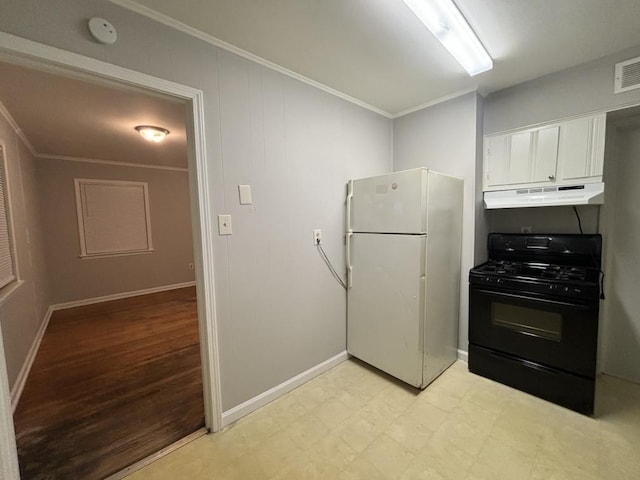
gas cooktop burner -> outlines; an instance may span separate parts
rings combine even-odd
[[[525,277],[540,279],[564,281],[575,281],[579,282],[590,281],[594,273],[588,268],[571,266],[512,261],[498,260],[490,260],[485,264],[475,269],[480,273],[487,273],[504,276]]]
[[[599,263],[601,248],[600,236],[590,235],[560,235],[552,234],[538,235],[493,234],[489,235],[489,261],[471,269],[469,279],[472,284],[521,292],[527,292],[545,296],[582,299],[588,300],[597,299],[600,295],[600,274]]]

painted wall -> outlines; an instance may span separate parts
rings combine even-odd
[[[312,242],[312,228],[322,228],[325,249],[336,265],[343,265],[343,248],[345,182],[351,177],[367,176],[392,170],[392,124],[390,120],[133,13],[108,2],[96,0],[4,0],[0,20],[0,30],[204,90],[206,143],[213,213],[233,215],[233,236],[215,237],[215,278],[221,364],[223,409],[229,409],[345,350],[345,293],[325,269]],[[106,17],[118,28],[118,42],[108,48],[90,40],[85,20],[96,15]],[[241,207],[238,201],[237,184],[252,184],[254,205]]]
[[[141,168],[135,168],[48,159],[37,159],[37,171],[39,194],[41,199],[43,228],[46,233],[45,253],[51,288],[51,303],[61,303],[162,286],[194,281],[194,271],[188,269],[188,264],[193,262],[193,250],[189,195],[188,176],[186,172]],[[74,186],[74,178],[89,178],[148,182],[152,237],[154,252],[147,254],[94,258],[81,258]]]
[[[575,234],[580,233],[578,222],[573,207],[544,207],[488,210],[488,224],[492,232],[509,233],[521,233],[521,227],[526,226],[531,227],[533,233],[570,233]],[[599,206],[578,206],[577,209],[584,233],[600,233]]]
[[[476,157],[475,180],[475,233],[474,266],[478,265],[486,261],[488,256],[486,247],[488,234],[491,230],[490,223],[489,211],[484,208],[484,200],[482,188],[483,178],[483,169],[482,165],[484,152],[483,147],[484,111],[484,98],[478,94],[477,98],[476,119],[476,130],[475,134],[476,140]]]
[[[480,150],[477,144],[479,115],[482,100],[477,94],[471,93],[399,118],[394,121],[394,170],[398,171],[418,167],[425,167],[464,179],[464,200],[462,254],[459,330],[459,350],[468,351],[468,273],[477,261],[476,254],[482,255],[482,251],[477,252],[475,247],[476,229],[480,232],[485,232],[483,210],[478,207],[480,198],[477,183],[481,177],[477,172]]]
[[[640,211],[637,207],[640,203],[640,191],[637,187],[637,182],[640,177],[640,125],[633,128],[618,129],[614,139],[615,143],[614,155],[609,159],[611,163],[605,173],[610,174],[615,185],[606,199],[608,208],[606,222],[607,240],[606,276],[605,289],[607,296],[602,317],[601,368],[604,372],[640,383],[640,298],[637,293],[640,283]]]
[[[484,133],[489,134],[555,120],[596,111],[611,110],[627,105],[640,103],[640,89],[618,94],[613,94],[614,64],[640,55],[639,46],[591,62],[552,74],[506,89],[493,93],[486,98],[484,117]]]
[[[24,363],[45,317],[50,302],[50,298],[44,254],[43,235],[37,185],[35,160],[3,116],[0,116],[0,142],[4,147],[14,236],[17,252],[18,279],[24,282],[9,294],[0,294],[0,323],[3,334],[9,385],[13,386]]]
[[[224,210],[218,213],[232,213],[234,234],[221,240],[227,250],[215,266],[228,265],[227,292],[218,297],[221,315],[221,358],[223,396],[226,400],[230,391],[238,390],[234,401],[224,405],[232,406],[344,350],[346,341],[346,295],[324,266],[313,243],[312,229],[322,228],[324,248],[340,272],[344,272],[344,214],[345,184],[349,178],[365,176],[390,170],[391,130],[390,121],[324,93],[222,51],[218,56],[220,91],[221,144],[224,169]],[[239,205],[237,184],[252,185],[253,206]]]

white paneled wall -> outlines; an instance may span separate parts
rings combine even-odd
[[[391,121],[325,93],[226,52],[218,52],[221,151],[224,180],[224,208],[217,211],[233,215],[233,235],[218,240],[226,245],[228,266],[227,291],[222,296],[225,312],[220,318],[223,403],[227,409],[276,385],[340,352],[345,349],[346,295],[322,264],[312,240],[312,229],[322,228],[325,249],[341,272],[344,264],[343,254],[345,182],[350,178],[387,172],[391,167]],[[253,205],[239,205],[238,184],[252,185]]]

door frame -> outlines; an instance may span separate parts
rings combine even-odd
[[[82,76],[105,79],[169,95],[189,101],[191,112],[187,120],[187,131],[192,140],[188,142],[189,181],[197,293],[198,321],[199,325],[206,427],[211,431],[218,431],[223,427],[220,383],[219,356],[214,277],[213,212],[210,200],[205,137],[203,92],[201,90],[33,41],[2,32],[0,32],[0,59],[25,65],[32,65],[54,71],[78,73]],[[10,480],[19,479],[15,437],[3,345],[0,343],[0,477]],[[3,334],[0,330],[0,342]]]

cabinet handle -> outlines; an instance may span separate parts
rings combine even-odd
[[[552,181],[555,180],[555,175],[550,175],[549,174],[548,179]]]

